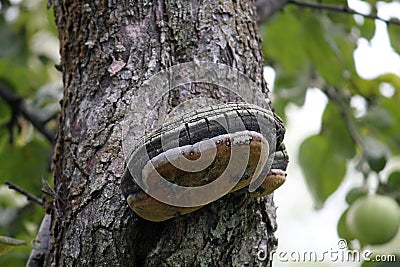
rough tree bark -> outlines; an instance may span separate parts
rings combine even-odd
[[[54,2],[55,17],[59,32],[61,60],[64,88],[60,126],[54,158],[56,196],[52,213],[51,239],[50,250],[45,259],[45,266],[254,266],[270,264],[268,254],[278,244],[273,234],[276,229],[275,211],[272,196],[258,202],[245,191],[231,194],[196,212],[160,223],[152,223],[139,218],[131,211],[122,196],[119,184],[125,165],[121,147],[121,124],[131,97],[138,93],[141,83],[157,72],[170,66],[195,60],[225,63],[235,68],[249,76],[263,91],[268,100],[268,90],[263,77],[263,60],[253,1],[186,1],[182,0],[134,1],[74,1],[60,0]],[[224,89],[207,86],[187,86],[177,89],[160,102],[159,111],[171,111],[173,107],[199,94],[216,99],[221,102],[236,101],[235,97]],[[257,253],[261,248],[268,253],[264,262],[257,260]]]

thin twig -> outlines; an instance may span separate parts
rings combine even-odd
[[[13,109],[23,115],[24,118],[31,122],[34,127],[41,133],[45,136],[47,140],[53,144],[55,140],[54,134],[46,128],[43,121],[38,117],[30,111],[27,108],[24,104],[23,98],[16,94],[11,91],[4,83],[0,82],[0,97],[3,98],[6,103]]]
[[[11,189],[12,189],[26,196],[29,201],[32,201],[44,207],[45,203],[45,202],[43,199],[39,198],[28,192],[16,185],[9,181],[6,181],[5,184],[7,184],[10,190]]]
[[[42,193],[43,193],[47,195],[52,197],[53,198],[58,198],[58,194],[55,191],[50,185],[48,181],[44,179],[42,179],[42,191],[41,189]]]
[[[288,0],[288,3],[303,7],[311,8],[328,10],[329,11],[345,13],[355,15],[359,15],[365,18],[374,19],[379,20],[386,23],[387,24],[391,24],[400,25],[400,20],[396,19],[393,19],[387,20],[380,17],[375,14],[364,14],[355,10],[352,9],[347,6],[333,5],[319,3],[313,2],[305,2],[294,0]]]

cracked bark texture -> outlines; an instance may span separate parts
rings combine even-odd
[[[54,1],[54,11],[60,39],[61,66],[63,71],[64,95],[61,105],[62,111],[54,161],[55,189],[58,194],[53,203],[50,250],[45,259],[45,266],[267,266],[271,263],[268,254],[278,244],[273,234],[276,229],[275,210],[272,197],[257,201],[244,191],[231,194],[193,213],[160,223],[152,223],[139,218],[131,211],[121,194],[120,181],[125,165],[121,144],[122,122],[131,98],[140,95],[141,83],[162,69],[184,62],[197,61],[220,62],[236,68],[252,79],[262,89],[268,101],[268,90],[262,75],[263,61],[254,5],[253,1],[185,1],[181,0],[107,1]],[[162,99],[156,108],[159,113],[170,111],[184,101],[192,99],[200,95],[215,99],[220,102],[235,101],[237,97],[225,89],[205,84],[192,84],[175,89]],[[265,261],[257,261],[257,252],[261,249],[267,253]],[[152,116],[148,127],[152,129],[157,123],[157,116]]]

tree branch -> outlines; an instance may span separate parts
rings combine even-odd
[[[16,185],[8,181],[6,181],[5,184],[8,185],[9,189],[12,189],[24,195],[28,200],[36,203],[44,207],[45,203],[45,202],[43,199],[39,198],[28,192]]]
[[[387,24],[391,24],[400,25],[400,20],[396,19],[393,19],[387,20],[380,17],[375,14],[364,14],[352,9],[347,6],[333,5],[319,3],[311,2],[305,2],[294,0],[288,0],[287,4],[288,3],[290,3],[298,6],[303,7],[318,9],[322,9],[330,11],[337,12],[345,13],[355,15],[359,15],[365,18],[374,19],[382,21],[386,23]]]
[[[54,144],[55,139],[54,134],[45,127],[45,122],[41,121],[41,119],[31,112],[24,104],[23,98],[16,94],[11,91],[4,83],[0,82],[0,97],[3,98],[6,103],[16,112],[22,114],[25,119],[32,123],[32,124],[39,132],[43,134],[48,141]]]

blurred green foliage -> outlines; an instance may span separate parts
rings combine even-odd
[[[388,160],[400,156],[400,76],[390,73],[368,80],[359,76],[355,68],[354,54],[359,38],[371,40],[375,32],[375,22],[367,18],[358,23],[351,14],[329,12],[321,9],[306,9],[288,3],[282,11],[274,15],[261,29],[264,41],[263,46],[266,63],[274,68],[276,75],[274,87],[273,103],[279,115],[285,118],[285,108],[290,104],[303,105],[308,87],[318,87],[327,97],[329,102],[325,108],[320,132],[304,140],[299,149],[299,163],[305,175],[307,184],[314,199],[316,207],[322,207],[327,198],[337,189],[343,180],[350,160],[358,161],[357,168],[366,178],[373,176],[380,180],[378,192],[400,200],[399,176],[400,170],[392,172],[386,184],[387,178],[380,175]],[[52,11],[46,9],[46,1],[32,0],[15,0],[11,1],[0,1],[0,81],[12,91],[25,98],[28,105],[43,121],[52,118],[58,111],[58,100],[61,95],[61,76],[53,66],[59,62],[57,34]],[[27,202],[25,198],[4,186],[4,181],[9,180],[40,197],[41,179],[51,179],[49,168],[52,146],[31,124],[20,116],[13,120],[13,111],[5,101],[0,101],[0,234],[32,242],[44,212],[38,205]],[[0,257],[0,266],[24,266],[31,249],[29,245],[23,245]],[[389,24],[388,32],[393,49],[400,54],[400,26]],[[361,116],[350,103],[355,96],[363,99],[365,103]],[[345,0],[322,0],[324,4],[347,5]],[[367,0],[372,12],[376,12],[377,0]],[[391,96],[382,93],[382,86],[393,88]],[[47,124],[48,128],[55,130],[58,124],[54,120]],[[340,220],[344,222],[345,213]]]
[[[350,209],[354,201],[368,193],[386,195],[400,203],[400,170],[386,170],[388,160],[399,161],[400,149],[400,77],[393,73],[385,73],[373,79],[365,79],[357,73],[354,60],[354,52],[361,37],[369,42],[375,34],[375,21],[370,19],[356,20],[354,16],[343,13],[334,13],[320,9],[300,8],[294,5],[287,5],[281,13],[277,14],[262,28],[264,40],[263,47],[266,60],[276,71],[273,103],[279,115],[285,117],[285,108],[290,104],[303,105],[308,87],[316,87],[327,96],[328,102],[323,113],[320,132],[305,139],[299,147],[298,160],[316,208],[322,208],[325,202],[338,188],[342,183],[350,162],[356,162],[356,168],[364,178],[364,184],[349,190],[347,198]],[[400,33],[400,25],[388,23],[387,28],[393,50],[399,53]],[[338,221],[338,235],[349,242],[355,239],[346,227],[347,208]],[[318,1],[324,4],[346,5],[346,1]],[[369,4],[372,11],[376,13],[377,1],[363,1]],[[375,193],[368,181],[372,179],[379,185]],[[361,108],[352,105],[351,101],[357,98],[359,103],[364,103]],[[371,210],[372,217],[377,211]],[[358,240],[363,247],[370,244],[363,244]],[[390,19],[397,22],[395,18]]]
[[[8,90],[24,98],[26,105],[30,111],[43,121],[50,120],[46,125],[50,130],[55,130],[57,126],[56,120],[51,120],[59,111],[58,101],[62,92],[61,74],[53,66],[59,62],[57,34],[52,11],[46,9],[46,1],[15,0],[13,1],[0,1],[0,83]],[[52,149],[52,144],[47,140],[26,120],[12,109],[8,103],[0,98],[0,236],[7,236],[26,241],[26,244],[17,246],[10,252],[0,256],[0,266],[25,266],[27,259],[32,248],[31,242],[35,239],[40,222],[44,215],[44,209],[38,205],[27,201],[25,197],[15,191],[9,189],[4,183],[8,180],[37,196],[41,198],[42,179],[49,179],[51,176],[49,167]]]
[[[307,89],[311,87],[317,87],[328,97],[328,103],[323,113],[321,129],[319,133],[306,139],[300,146],[299,155],[299,162],[317,207],[322,207],[325,201],[340,185],[346,172],[349,160],[357,160],[358,169],[367,178],[372,175],[378,176],[388,160],[400,155],[400,111],[400,77],[392,73],[387,73],[368,80],[359,76],[355,68],[354,54],[359,38],[370,40],[375,32],[374,20],[364,18],[362,22],[357,22],[351,14],[327,12],[321,9],[308,9],[288,4],[281,13],[277,14],[262,28],[264,40],[263,47],[266,60],[276,71],[273,103],[278,113],[284,117],[286,106],[291,103],[301,106],[305,100]],[[394,49],[399,42],[400,25],[388,25],[390,39]],[[363,99],[365,104],[361,116],[351,104],[351,100],[356,97]],[[382,86],[390,87],[393,92],[390,96],[382,94]],[[344,1],[322,1],[322,3],[345,5]],[[376,10],[374,1],[368,1],[372,10]],[[387,177],[378,177],[383,184]]]

